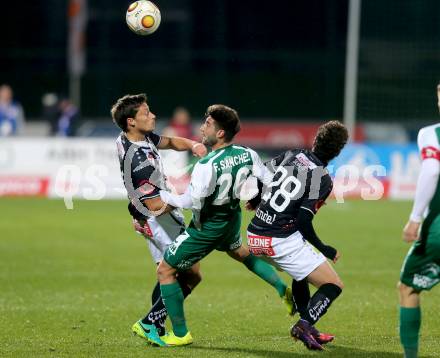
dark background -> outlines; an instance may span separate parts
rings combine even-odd
[[[130,1],[89,0],[89,20],[87,32],[87,68],[82,81],[82,115],[89,117],[105,117],[115,99],[126,93],[147,92],[153,111],[168,116],[176,105],[183,105],[199,116],[210,103],[221,102],[237,108],[242,117],[312,120],[313,119],[342,118],[348,5],[348,0],[235,1],[229,0],[155,0],[162,13],[162,24],[155,34],[144,38],[131,33],[125,23],[125,12]],[[435,87],[440,77],[440,0],[387,0],[364,0],[362,8],[361,36],[359,62],[358,120],[406,121],[436,118]],[[41,112],[41,96],[47,92],[68,93],[68,80],[66,52],[67,24],[67,1],[53,0],[35,0],[31,2],[7,2],[3,4],[0,25],[0,83],[10,83],[29,117],[38,117]]]

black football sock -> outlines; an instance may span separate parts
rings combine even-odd
[[[311,298],[310,293],[309,285],[306,277],[300,281],[292,280],[292,292],[296,307],[300,317],[304,319],[307,313],[307,307]]]
[[[152,295],[152,305],[154,305],[157,300],[157,299],[161,297],[160,285],[159,282],[157,282],[153,290]]]
[[[160,296],[151,308],[147,315],[142,319],[142,323],[145,324],[151,325],[155,325],[159,333],[160,336],[163,331],[164,331],[164,323],[166,319],[167,315],[167,312],[162,300],[162,297]]]
[[[159,287],[159,295],[148,313],[142,320],[142,323],[150,325],[154,324],[158,331],[159,335],[165,334],[165,323],[167,316],[167,312],[160,293],[160,285],[158,281],[153,291],[152,297],[154,297],[157,287]],[[191,289],[183,280],[178,278],[177,276],[177,280],[182,290],[184,298],[186,297],[191,293]]]
[[[321,286],[315,293],[310,300],[305,313],[304,317],[300,316],[313,325],[325,314],[332,303],[340,294],[343,290],[338,286],[332,283],[328,283]]]
[[[163,329],[163,322],[165,322],[167,314],[165,307],[163,304],[161,295],[160,286],[159,282],[157,282],[153,290],[152,295],[152,306],[150,310],[146,316],[142,319],[142,323],[145,324],[150,325],[154,324],[160,333]]]

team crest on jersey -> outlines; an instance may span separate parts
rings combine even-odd
[[[440,160],[440,152],[437,148],[430,146],[427,147],[423,148],[421,152],[422,159],[428,159],[430,158]]]
[[[157,157],[153,151],[148,148],[141,147],[141,149],[144,153],[146,155],[146,159],[151,163],[154,164]]]
[[[150,181],[145,180],[143,182],[142,180],[140,187],[139,185],[138,191],[144,195],[148,195],[154,192],[155,188],[156,187],[149,182]]]

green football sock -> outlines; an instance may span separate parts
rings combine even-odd
[[[162,298],[173,326],[173,331],[175,335],[181,337],[185,336],[188,331],[186,324],[184,313],[184,306],[183,308],[184,297],[180,286],[178,282],[175,282],[170,284],[161,284],[160,286]]]
[[[405,358],[417,358],[418,345],[419,333],[421,322],[421,312],[420,307],[410,308],[400,307],[400,325],[399,330],[401,343],[404,349],[405,354]]]
[[[251,254],[251,255],[247,256],[243,262],[248,269],[267,282],[275,288],[280,296],[282,298],[285,294],[287,286],[277,274],[273,267],[267,263]]]

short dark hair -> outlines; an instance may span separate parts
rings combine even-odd
[[[312,150],[317,156],[321,160],[326,164],[338,155],[347,142],[349,135],[346,127],[339,121],[334,120],[326,123],[320,126],[315,137]]]
[[[147,98],[146,94],[142,94],[130,95],[128,94],[118,99],[116,103],[112,106],[111,111],[111,115],[114,123],[117,125],[125,132],[127,131],[127,119],[135,117],[137,113],[139,108],[142,104],[147,102]]]
[[[225,130],[225,141],[230,142],[234,137],[241,129],[240,120],[237,111],[227,106],[220,104],[216,104],[209,106],[206,112],[206,117],[211,116],[215,121],[218,128]]]

